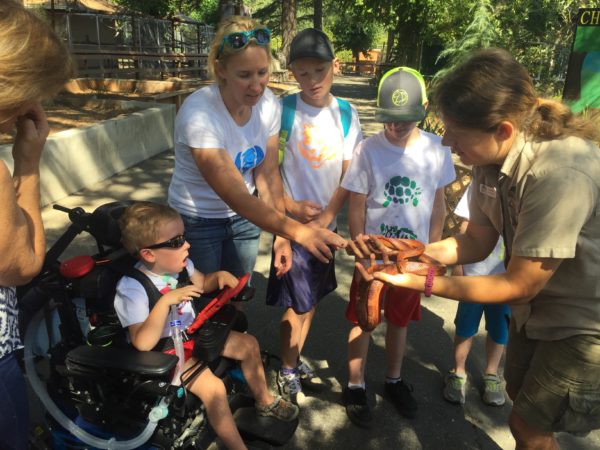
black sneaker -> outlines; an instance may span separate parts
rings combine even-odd
[[[409,418],[414,418],[417,410],[417,404],[411,393],[414,389],[406,384],[402,380],[395,383],[385,383],[385,393],[401,414]]]
[[[342,393],[342,398],[348,417],[351,421],[351,422],[360,427],[367,428],[371,425],[373,418],[367,402],[366,394],[366,390],[362,388],[356,388],[352,389],[345,387]]]

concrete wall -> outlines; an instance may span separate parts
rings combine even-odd
[[[47,205],[78,191],[168,149],[173,148],[173,132],[175,113],[175,105],[131,101],[121,102],[122,106],[141,107],[145,109],[126,115],[100,122],[90,127],[66,130],[50,136],[46,143],[41,164],[41,181],[42,205]],[[4,160],[12,172],[12,144],[0,145],[0,159]]]

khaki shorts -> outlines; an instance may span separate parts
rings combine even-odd
[[[556,341],[541,341],[529,339],[525,336],[524,328],[518,333],[512,320],[510,326],[505,372],[505,378],[508,386],[518,392],[513,407],[516,413],[530,425],[547,432],[562,431],[580,435],[600,427],[600,336],[590,335],[579,335]]]

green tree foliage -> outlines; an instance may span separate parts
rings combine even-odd
[[[374,22],[356,16],[351,13],[337,17],[332,27],[333,41],[334,45],[337,50],[351,50],[354,61],[358,62],[360,53],[367,55],[368,51],[374,48],[375,39],[377,32],[377,28]]]
[[[114,0],[115,3],[121,5],[129,10],[156,17],[168,17],[177,14],[183,14],[197,20],[212,23],[216,22],[218,14],[218,0]]]
[[[498,28],[498,23],[494,15],[494,11],[492,6],[490,0],[480,0],[479,4],[473,8],[473,19],[468,25],[460,38],[456,41],[450,44],[438,55],[437,62],[442,61],[447,61],[445,67],[436,73],[436,78],[441,77],[458,64],[468,52],[474,49],[492,47],[501,45],[501,39],[500,34],[496,31]]]

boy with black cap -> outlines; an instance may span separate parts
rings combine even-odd
[[[388,71],[382,78],[379,85],[375,120],[384,123],[384,131],[361,142],[355,151],[354,158],[342,182],[342,187],[350,191],[349,213],[348,218],[351,237],[355,239],[363,234],[380,234],[386,237],[416,239],[426,243],[441,239],[445,213],[444,187],[456,178],[450,149],[441,145],[441,137],[417,129],[417,123],[425,119],[427,103],[425,84],[422,75],[412,68],[400,67]],[[401,379],[401,370],[406,344],[408,322],[420,320],[420,293],[402,288],[389,288],[385,299],[387,369],[384,392],[403,416],[414,417],[418,406],[411,393],[413,389]],[[346,318],[356,325],[350,330],[348,341],[349,382],[343,393],[343,399],[350,421],[365,428],[371,424],[372,416],[366,399],[365,370],[370,334],[357,326],[355,305],[351,300],[346,311]],[[357,289],[358,275],[355,273],[350,291]],[[368,266],[370,261],[362,261]]]
[[[363,139],[357,112],[349,103],[332,95],[334,50],[327,36],[320,30],[309,28],[297,34],[291,44],[289,66],[302,91],[298,94],[288,96],[283,99],[282,120],[280,136],[280,167],[285,192],[284,196],[287,213],[301,222],[336,230],[336,216],[349,195],[339,184],[349,164],[355,147]],[[267,304],[285,307],[280,327],[280,341],[282,366],[277,376],[278,389],[284,397],[296,402],[303,397],[302,388],[317,390],[324,386],[308,365],[299,358],[318,302],[337,287],[333,259],[327,264],[320,262],[300,246],[292,243],[293,263],[289,272],[280,277],[272,262],[267,293]]]

